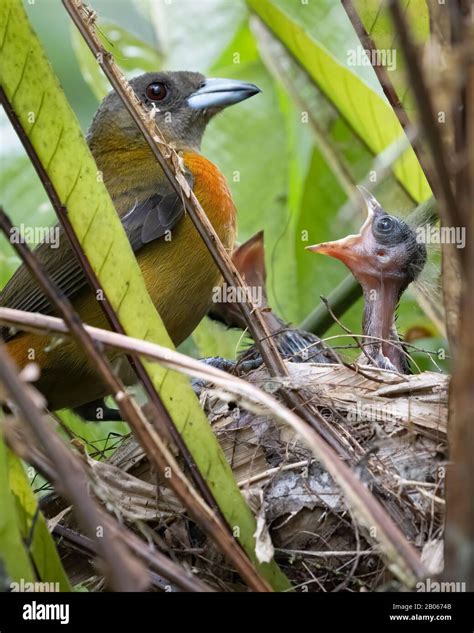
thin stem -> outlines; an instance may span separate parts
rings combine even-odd
[[[18,407],[21,418],[43,450],[55,464],[58,475],[53,481],[56,488],[74,506],[75,512],[82,526],[94,541],[106,564],[105,574],[114,590],[119,591],[144,591],[148,584],[144,567],[131,553],[123,543],[107,536],[107,529],[111,523],[104,511],[88,493],[89,480],[79,459],[68,450],[44,418],[42,412],[18,375],[13,362],[8,355],[4,345],[0,345],[0,381],[4,386],[8,394]],[[98,538],[97,526],[103,526],[106,538]]]
[[[179,158],[175,150],[166,143],[154,120],[150,118],[148,113],[131,88],[110,54],[102,45],[96,34],[94,25],[95,15],[79,0],[62,0],[64,6],[90,49],[96,58],[106,76],[140,130],[161,168],[165,176],[182,201],[183,205],[208,249],[228,286],[242,289],[241,296],[245,298],[239,305],[247,322],[253,339],[259,347],[262,357],[273,375],[287,375],[287,370],[277,349],[269,334],[260,310],[251,300],[251,293],[247,292],[246,286],[194,193],[187,183],[181,170]]]
[[[90,335],[68,299],[47,276],[37,258],[20,240],[13,244],[18,253],[38,281],[41,287],[50,300],[63,316],[68,327],[84,351],[93,362],[99,374],[111,391],[124,418],[129,422],[144,449],[160,472],[165,472],[168,468],[174,476],[168,478],[169,484],[183,504],[190,512],[196,522],[213,538],[236,567],[248,584],[257,591],[265,591],[269,589],[268,585],[258,574],[255,568],[233,536],[227,524],[195,492],[157,432],[148,422],[134,400],[127,391],[119,378],[115,375],[109,362]],[[12,224],[4,211],[0,207],[0,227],[7,237],[11,234]],[[48,445],[43,445],[47,453]]]
[[[461,214],[452,187],[445,147],[437,125],[432,97],[426,83],[424,74],[420,65],[421,54],[413,40],[404,15],[398,0],[390,0],[389,7],[407,63],[407,72],[410,78],[410,82],[419,110],[420,125],[424,131],[426,140],[430,148],[431,159],[436,173],[431,175],[431,181],[435,192],[443,200],[444,204],[440,205],[440,210],[446,226],[463,226]],[[461,259],[464,257],[462,249],[456,249]],[[429,172],[425,165],[425,173]]]
[[[80,263],[86,278],[95,295],[100,288],[104,300],[99,302],[113,330],[125,334],[121,324],[81,246],[69,219],[67,208],[63,205],[57,192],[37,154],[33,145],[24,130],[19,119],[2,87],[0,85],[0,101],[41,181],[68,239],[74,254]],[[207,484],[196,466],[194,460],[154,387],[141,361],[131,356],[127,356],[139,379],[143,384],[155,411],[155,415],[150,419],[154,425],[157,420],[162,420],[171,437],[179,449],[188,468],[192,478],[203,497],[210,507],[217,510],[217,505]],[[53,292],[56,300],[58,294]]]
[[[377,540],[382,546],[382,550],[394,562],[393,571],[411,587],[416,577],[426,575],[426,570],[417,553],[380,503],[361,480],[325,441],[296,415],[268,393],[243,380],[177,352],[149,342],[89,326],[85,326],[89,333],[103,344],[127,351],[133,349],[134,353],[158,360],[165,366],[185,372],[200,378],[204,377],[226,389],[264,407],[283,422],[289,425],[308,446],[316,457],[341,488],[357,519],[362,525],[376,527]],[[4,323],[15,323],[23,327],[63,333],[67,333],[67,327],[61,319],[53,317],[4,308],[0,308],[0,321]],[[376,370],[382,374],[384,370]]]

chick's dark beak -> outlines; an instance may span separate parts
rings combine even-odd
[[[202,110],[210,108],[221,108],[238,103],[262,91],[256,85],[237,80],[216,78],[210,78],[196,91],[188,97],[187,102],[189,107],[196,110]]]

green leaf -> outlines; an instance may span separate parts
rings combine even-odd
[[[98,33],[101,42],[107,51],[113,54],[115,60],[128,78],[145,72],[158,71],[162,64],[162,59],[155,48],[145,43],[115,23],[108,21],[101,21]],[[85,81],[89,84],[96,97],[100,100],[110,91],[110,85],[91,51],[75,27],[70,24],[72,43]]]
[[[220,323],[213,321],[206,317],[197,327],[194,331],[192,337],[194,344],[196,345],[198,357],[209,357],[220,356],[226,359],[235,359],[238,351],[241,349],[240,345],[243,333],[239,330],[229,330]]]
[[[156,37],[163,49],[167,68],[171,70],[195,70],[204,73],[227,46],[229,38],[237,32],[247,14],[247,10],[243,0],[207,0],[201,3],[194,0],[180,0],[180,2],[161,2],[149,1],[145,3],[140,3],[143,9],[148,15],[155,29]]]
[[[265,23],[296,58],[340,113],[374,153],[378,154],[403,135],[403,131],[393,111],[383,94],[373,69],[368,66],[354,64],[350,54],[356,54],[361,45],[342,6],[330,0],[322,0],[308,4],[290,3],[280,0],[247,0],[248,5]],[[431,194],[428,184],[414,153],[410,147],[394,164],[394,172],[399,180],[416,201],[426,200]]]
[[[130,434],[130,429],[127,423],[123,422],[86,422],[71,410],[62,410],[58,414],[61,420],[70,432],[83,443],[90,456],[98,460],[107,458],[111,455],[119,444],[121,439]],[[59,431],[65,438],[70,439],[63,430]]]
[[[406,63],[398,47],[398,41],[388,7],[387,3],[382,3],[378,0],[352,0],[355,9],[366,31],[378,49],[385,52],[395,51],[396,57],[396,66],[388,70],[388,75],[406,112],[411,120],[415,121],[415,105],[412,93],[408,88],[409,84],[406,74]],[[430,27],[428,7],[425,0],[400,0],[400,4],[409,24],[412,36],[420,43],[426,42],[430,34]]]
[[[98,278],[128,335],[172,347],[172,343],[147,292],[140,271],[106,188],[97,176],[97,168],[79,128],[78,123],[31,27],[19,0],[2,3],[0,10],[0,37],[1,49],[0,78],[2,85],[50,178],[63,204],[67,205],[70,221]],[[288,587],[288,582],[275,563],[258,565],[255,553],[255,520],[234,480],[232,472],[187,379],[182,375],[166,370],[155,363],[146,362],[145,367],[201,472],[204,476],[230,526],[239,528],[241,544],[273,587],[279,589]],[[32,111],[36,113],[34,123],[30,122],[27,114]]]
[[[7,460],[8,450],[4,443],[2,435],[0,434],[0,557],[0,561],[3,565],[8,581],[19,582],[22,578],[26,582],[32,582],[36,580],[32,565],[25,547],[23,543],[18,520],[14,495],[10,487],[9,470],[9,465]]]
[[[45,582],[57,583],[59,591],[72,591],[69,582],[62,565],[54,540],[49,532],[45,518],[39,510],[37,500],[31,489],[28,479],[25,474],[21,460],[11,452],[7,451],[7,461],[9,473],[9,483],[15,502],[17,518],[21,536],[27,547],[40,581]]]

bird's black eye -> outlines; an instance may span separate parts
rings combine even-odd
[[[147,86],[146,90],[146,94],[147,98],[153,101],[159,101],[163,100],[166,96],[168,92],[167,88],[165,84],[161,82],[153,82]]]
[[[384,216],[376,221],[374,228],[377,233],[385,235],[389,233],[393,230],[395,223],[395,219],[389,216]]]

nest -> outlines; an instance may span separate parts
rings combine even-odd
[[[363,591],[403,589],[375,532],[359,526],[340,489],[291,428],[276,421],[271,415],[243,408],[241,403],[211,385],[201,386],[199,392],[200,401],[231,466],[238,484],[257,517],[257,555],[262,562],[274,557],[295,587],[313,591]],[[442,538],[444,507],[444,470],[447,452],[446,432],[448,377],[435,372],[404,377],[381,370],[365,368],[360,372],[344,366],[288,363],[289,375],[284,387],[298,390],[323,414],[341,443],[349,451],[351,468],[382,504],[406,537],[422,554],[422,560],[433,575],[442,568]],[[191,519],[162,479],[151,469],[146,454],[130,435],[107,461],[99,462],[89,458],[95,495],[114,513],[148,540],[152,540],[214,588],[220,590],[244,590],[238,576],[206,536]],[[74,582],[86,583],[91,589],[101,588],[103,580],[81,555],[64,543],[62,549],[65,565]],[[261,368],[247,374],[246,380],[273,393],[280,384]],[[48,509],[53,524],[72,525],[73,520],[67,509],[53,504]]]

